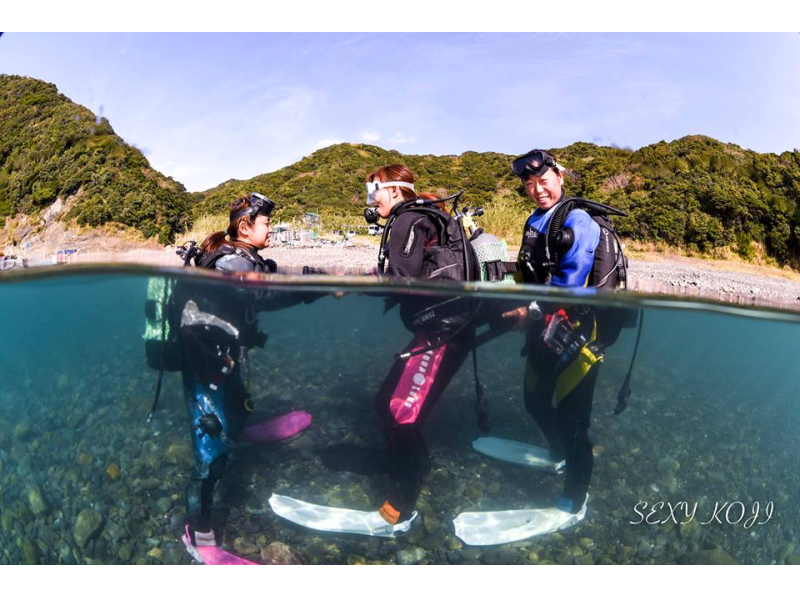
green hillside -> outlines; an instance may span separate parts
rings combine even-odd
[[[99,119],[90,111],[60,94],[54,85],[26,77],[0,75],[0,225],[8,215],[37,212],[62,197],[70,208],[66,217],[84,225],[97,226],[109,222],[118,222],[137,229],[147,237],[156,237],[163,243],[171,241],[176,233],[187,226],[191,197],[181,184],[153,170],[141,152],[118,137],[106,119]]]
[[[761,243],[778,262],[797,264],[800,253],[800,210],[800,153],[761,154],[703,136],[690,136],[671,142],[662,142],[633,151],[599,146],[581,142],[552,150],[569,170],[567,188],[570,194],[581,195],[626,210],[632,217],[615,221],[622,235],[639,240],[660,242],[706,253],[718,247],[731,247],[747,258],[753,252],[751,242]],[[525,215],[532,208],[519,181],[508,171],[512,155],[468,152],[458,156],[429,156],[406,155],[369,145],[341,144],[322,149],[288,167],[244,181],[232,180],[197,195],[196,214],[225,211],[233,198],[256,189],[278,201],[280,217],[290,217],[308,211],[357,217],[363,211],[365,174],[377,166],[397,162],[408,164],[418,175],[417,191],[430,190],[449,193],[465,188],[467,204],[499,209],[503,214],[516,213],[515,229],[521,231]]]

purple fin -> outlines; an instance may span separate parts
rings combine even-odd
[[[293,411],[286,414],[248,426],[239,437],[238,441],[257,444],[261,444],[274,442],[292,437],[301,432],[311,425],[312,415],[305,411]]]

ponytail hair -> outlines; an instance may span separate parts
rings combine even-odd
[[[226,231],[218,231],[211,234],[201,243],[200,248],[203,254],[208,255],[215,252],[224,245],[239,246],[246,248],[246,244],[236,240],[240,223],[245,222],[251,226],[254,224],[253,219],[250,214],[243,214],[234,221],[230,223]],[[249,206],[249,198],[245,196],[239,198],[234,201],[230,208],[229,214],[230,216]],[[227,236],[231,240],[226,240]]]

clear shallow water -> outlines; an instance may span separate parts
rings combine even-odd
[[[270,335],[265,349],[251,351],[251,388],[258,410],[274,414],[305,408],[315,420],[300,438],[269,446],[236,448],[216,493],[215,512],[228,547],[259,561],[260,549],[281,541],[310,563],[384,562],[479,563],[593,562],[670,563],[729,556],[741,563],[795,562],[800,533],[795,500],[800,494],[796,350],[800,343],[800,318],[791,315],[684,303],[630,304],[646,312],[629,409],[617,417],[611,414],[628,365],[637,330],[624,330],[618,343],[609,349],[599,377],[590,432],[596,455],[586,519],[570,530],[491,549],[465,546],[455,537],[451,520],[461,512],[548,507],[561,488],[561,478],[484,457],[471,449],[471,442],[482,434],[475,423],[473,378],[470,359],[454,378],[423,427],[433,462],[418,505],[423,520],[406,537],[385,539],[315,533],[275,517],[267,501],[274,492],[317,503],[373,511],[384,496],[386,477],[329,470],[321,461],[322,450],[337,443],[382,448],[382,422],[372,407],[375,395],[397,353],[412,337],[400,322],[397,308],[383,315],[385,290],[363,285],[337,300],[329,295],[313,303],[259,315],[262,329]],[[142,338],[148,272],[87,271],[30,278],[0,278],[0,563],[189,563],[180,541],[184,511],[183,492],[191,467],[189,432],[179,373],[167,373],[159,410],[153,423],[146,423],[157,375],[145,362]],[[522,405],[523,335],[509,332],[479,349],[479,369],[494,421],[491,435],[544,446],[544,439]],[[88,510],[96,525],[88,540],[74,532]],[[207,293],[220,292],[220,282],[209,279]],[[679,501],[696,508],[691,522]],[[517,295],[527,303],[535,294]]]

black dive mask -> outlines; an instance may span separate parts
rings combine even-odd
[[[532,150],[526,154],[515,158],[511,167],[513,173],[517,176],[524,180],[531,176],[540,176],[546,172],[549,168],[558,168],[558,164],[553,156],[542,150]]]
[[[253,220],[259,215],[270,217],[272,212],[275,207],[275,203],[264,195],[253,192],[248,199],[248,206],[230,215],[230,224],[232,225],[236,220],[245,215],[249,215]]]

